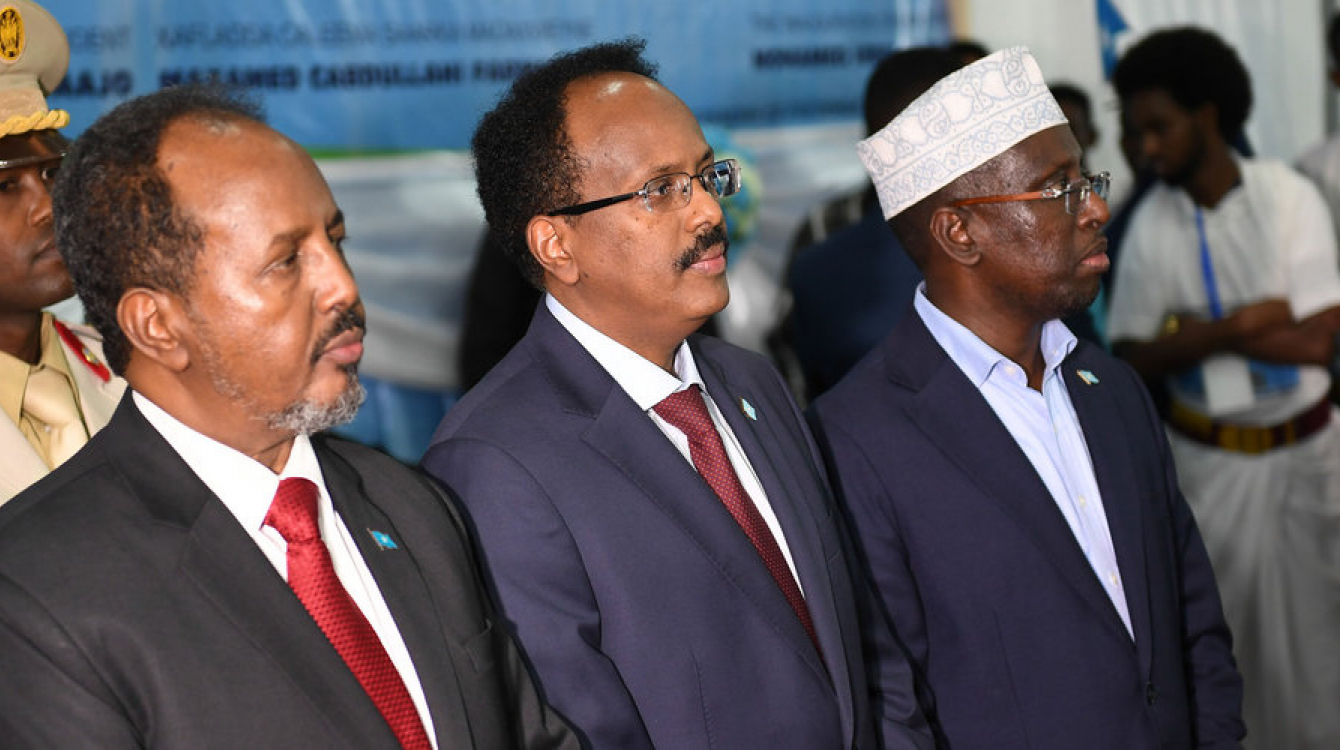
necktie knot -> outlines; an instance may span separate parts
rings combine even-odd
[[[317,524],[317,503],[318,493],[316,485],[308,479],[297,477],[289,477],[281,480],[264,522],[278,531],[288,543],[299,543],[319,540],[319,532]]]
[[[80,416],[77,398],[73,385],[66,375],[48,367],[39,367],[29,373],[23,394],[22,411],[27,414],[29,419],[39,423],[45,437],[38,436],[39,445],[44,446],[48,463],[54,469],[85,445],[88,436]]]
[[[71,423],[78,418],[71,388],[66,378],[57,371],[45,367],[31,371],[25,388],[22,409],[53,429],[59,428]]]
[[[692,384],[688,388],[671,394],[653,407],[654,411],[664,420],[677,428],[692,440],[700,437],[705,430],[715,431],[715,427],[708,412],[705,401],[697,384]]]

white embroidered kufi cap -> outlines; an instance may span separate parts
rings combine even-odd
[[[54,17],[42,7],[28,0],[0,0],[0,137],[63,127],[69,122],[69,114],[62,110],[49,110],[45,96],[57,87],[67,72],[70,55],[67,37]]]
[[[892,217],[1028,137],[1050,127],[1068,123],[1060,107],[1052,95],[1037,64],[1027,48],[1020,46],[998,51],[946,76],[913,102],[881,130],[858,144],[858,153],[875,186],[885,218]]]

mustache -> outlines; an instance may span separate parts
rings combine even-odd
[[[311,358],[312,364],[316,364],[331,341],[338,336],[346,331],[353,330],[366,330],[364,313],[360,305],[346,309],[332,325],[330,330],[325,333],[318,341],[315,347]]]
[[[695,241],[693,246],[685,250],[676,263],[677,269],[682,272],[688,270],[693,264],[697,262],[712,248],[718,245],[722,245],[723,256],[729,249],[729,237],[724,223],[720,223],[698,236]]]

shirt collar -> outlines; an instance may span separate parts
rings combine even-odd
[[[691,350],[686,341],[681,343],[676,352],[673,366],[678,376],[666,372],[656,365],[593,327],[568,310],[553,295],[545,294],[545,304],[555,318],[610,375],[643,411],[649,410],[666,397],[693,384],[705,388]]]
[[[936,307],[924,294],[925,285],[923,281],[915,291],[914,306],[933,337],[946,352],[950,358],[978,389],[982,388],[994,369],[1012,363],[1009,359],[987,344],[974,333]],[[1046,370],[1044,377],[1051,376],[1078,343],[1074,335],[1060,320],[1050,320],[1043,325],[1040,338],[1040,343]]]
[[[134,402],[146,419],[163,437],[202,481],[230,510],[249,531],[261,527],[281,478],[300,477],[309,479],[324,493],[325,487],[320,467],[308,436],[297,435],[282,473],[277,475],[260,462],[187,426],[139,393],[132,391]]]
[[[82,410],[72,372],[66,359],[62,341],[54,326],[52,314],[45,312],[41,316],[40,339],[40,356],[37,365],[32,365],[6,352],[0,352],[0,410],[16,424],[21,421],[22,405],[29,373],[39,366],[52,369],[66,377],[75,396],[76,405]]]

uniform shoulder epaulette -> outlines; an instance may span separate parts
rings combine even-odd
[[[111,380],[111,373],[108,367],[100,361],[94,352],[72,331],[65,325],[58,320],[53,320],[53,325],[64,342],[71,350],[77,354],[82,362],[86,366],[105,383]]]

